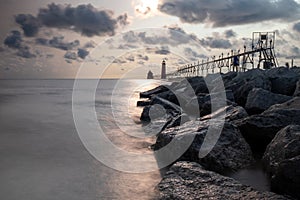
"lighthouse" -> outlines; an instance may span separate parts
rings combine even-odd
[[[164,59],[162,63],[161,75],[161,79],[166,79],[166,62]]]

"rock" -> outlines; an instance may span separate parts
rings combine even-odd
[[[282,161],[277,168],[271,180],[271,186],[272,190],[281,194],[287,194],[298,199],[300,199],[300,193],[299,195],[300,187],[300,183],[299,178],[300,172],[300,156],[296,156],[296,157]]]
[[[181,126],[169,129],[167,129],[159,134],[158,135],[156,142],[153,149],[158,150],[167,145],[173,140],[180,144],[180,141],[184,141],[193,138],[192,143],[187,150],[178,160],[184,160],[193,161],[197,162],[201,164],[207,169],[215,171],[221,173],[227,171],[231,171],[239,169],[249,165],[253,161],[252,154],[249,146],[244,139],[236,126],[233,125],[229,122],[225,122],[225,124],[221,134],[215,145],[213,138],[210,142],[209,145],[214,145],[212,150],[207,156],[203,158],[199,158],[199,152],[202,145],[210,124],[208,120],[204,121],[191,121],[186,123]],[[176,149],[171,149],[165,156],[172,155]],[[215,122],[214,125],[218,127],[218,122]],[[213,134],[211,131],[210,134]],[[209,136],[213,137],[213,135]],[[180,148],[180,146],[176,148]]]
[[[170,89],[166,86],[162,85],[160,86],[159,86],[155,88],[148,91],[142,92],[140,94],[140,98],[150,98],[152,95],[157,94],[168,91]]]
[[[235,105],[234,101],[235,101],[233,93],[230,89],[225,91],[226,96],[223,100],[222,96],[224,94],[220,93],[202,94],[199,96],[192,98],[183,108],[187,113],[196,114],[200,113],[200,116],[204,116],[210,114],[212,111],[212,100],[214,103],[214,105],[216,109],[221,108],[227,105]]]
[[[288,68],[284,67],[280,67],[278,68],[274,68],[266,71],[266,74],[270,80],[272,85],[271,87],[271,91],[274,93],[281,94],[285,95],[292,96],[295,90],[296,86],[296,84],[299,80],[300,76],[294,71]]]
[[[272,92],[259,88],[256,88],[252,89],[247,98],[246,106],[245,107],[248,113],[251,114],[257,114],[261,113],[266,110],[273,105],[283,103],[292,99],[292,97],[284,95],[272,93]]]
[[[229,84],[238,74],[237,72],[229,72],[225,74],[222,74],[223,81],[225,86]]]
[[[170,109],[179,112],[177,113],[181,113],[182,112],[182,108],[174,103],[171,102],[156,95],[157,96],[152,97],[151,100],[151,105],[160,105],[166,109]]]
[[[272,177],[271,184],[272,189],[277,192],[288,194],[297,198],[300,198],[300,143],[300,125],[290,125],[279,131],[276,136],[268,146],[266,151],[263,157],[263,162],[265,167]]]
[[[266,192],[258,191],[249,186],[243,185],[235,180],[231,178],[223,176],[213,172],[207,171],[200,165],[196,163],[188,162],[176,162],[165,175],[162,181],[158,185],[159,195],[158,199],[163,200],[171,199],[180,200],[208,199],[219,199],[221,200],[226,199],[230,200],[251,199],[260,199],[281,200],[290,199],[287,197],[278,195],[271,192]]]
[[[293,96],[296,97],[298,97],[296,96],[300,97],[300,82],[299,80],[296,84],[296,88],[294,93]]]
[[[294,66],[291,68],[289,69],[291,70],[297,74],[300,75],[300,67],[296,67]]]
[[[271,83],[267,76],[266,76],[264,71],[259,69],[255,69],[242,73],[240,73],[234,78],[225,85],[226,89],[230,89],[233,91],[236,102],[241,106],[245,106],[249,92],[254,88],[261,88],[267,90],[271,90]]]
[[[137,107],[142,107],[149,106],[151,102],[149,101],[137,101]]]
[[[278,131],[287,126],[293,124],[300,125],[300,96],[282,104],[277,104],[271,107],[267,110],[261,114],[251,116],[241,120],[238,120],[234,122],[239,128],[241,132],[246,140],[250,145],[253,151],[264,152],[267,146],[273,139]]]
[[[154,99],[156,96],[161,98],[164,99],[165,99],[177,105],[180,105],[178,100],[175,94],[171,90],[169,91],[163,92],[153,96],[150,98]]]
[[[248,114],[244,108],[240,106],[235,106],[231,105],[220,109],[213,113],[205,116],[201,118],[201,121],[210,120],[210,119],[219,117],[223,112],[227,112],[225,114],[225,120],[229,122],[230,122],[241,119],[248,117]]]

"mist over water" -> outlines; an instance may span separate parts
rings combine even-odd
[[[160,171],[143,174],[132,174],[120,172],[107,167],[93,158],[84,147],[77,134],[72,115],[72,94],[73,80],[0,80],[0,182],[0,192],[3,199],[74,199],[153,199],[156,194],[155,187],[161,179]],[[139,96],[138,86],[143,85],[143,81],[135,80],[123,80],[119,85],[120,91],[115,94],[119,100],[111,107],[111,96],[117,80],[101,80],[96,95],[95,107],[98,120],[110,140],[117,146],[125,150],[140,153],[152,151],[148,147],[156,138],[137,138],[132,136],[136,126],[140,126],[139,119],[141,110],[134,105]],[[116,124],[114,120],[114,113],[124,113],[124,117],[131,116],[130,123]],[[153,87],[158,83],[153,82]],[[128,105],[133,107],[128,110]],[[142,91],[149,88],[141,88]],[[122,131],[118,126],[122,125]]]

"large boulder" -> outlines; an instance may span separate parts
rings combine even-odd
[[[239,105],[244,107],[246,103],[248,95],[253,88],[261,88],[267,90],[271,90],[271,83],[270,81],[263,70],[255,69],[242,73],[239,73],[236,77],[226,83],[225,87],[232,90],[236,101]]]
[[[272,92],[259,88],[256,88],[252,89],[248,96],[247,101],[245,107],[248,113],[251,114],[257,114],[261,113],[266,110],[273,105],[283,103],[292,99],[292,97],[284,95],[272,93]]]
[[[149,98],[153,95],[168,91],[169,91],[169,88],[167,86],[161,85],[157,87],[148,91],[142,92],[140,94],[140,98]]]
[[[299,80],[296,84],[296,88],[293,95],[294,97],[298,97],[296,96],[300,97],[300,82]]]
[[[239,200],[258,199],[279,200],[283,200],[290,198],[283,196],[270,192],[258,191],[249,186],[243,185],[232,178],[226,177],[210,171],[206,171],[202,166],[196,163],[186,162],[176,162],[165,175],[161,182],[158,184],[159,195],[158,199],[163,200],[183,200],[206,199],[218,199]]]
[[[175,128],[167,129],[159,134],[158,135],[156,143],[154,145],[154,150],[158,150],[169,144],[170,142],[179,144],[179,145],[172,148],[179,148],[177,149],[171,149],[163,156],[167,157],[178,151],[181,143],[183,144],[185,140],[192,138],[192,143],[179,159],[180,160],[185,160],[198,162],[208,169],[221,173],[237,170],[249,165],[253,160],[252,153],[249,146],[244,139],[236,126],[229,122],[225,122],[224,127],[221,131],[220,135],[213,135],[215,132],[207,130],[214,127],[210,127],[210,120],[205,121],[191,121]],[[213,148],[209,154],[203,158],[199,157],[200,150],[203,143],[206,136],[211,139],[205,144]],[[212,126],[220,126],[216,120]],[[217,141],[212,139],[215,136]],[[208,131],[212,135],[207,135]]]
[[[264,152],[267,146],[273,139],[279,130],[291,124],[300,125],[300,96],[282,104],[277,104],[271,107],[267,110],[261,114],[248,117],[241,120],[238,120],[234,122],[239,128],[244,137],[250,145],[253,150],[260,152]]]
[[[215,119],[221,116],[225,111],[225,120],[229,122],[230,122],[241,119],[248,117],[248,114],[244,108],[240,106],[236,106],[230,105],[225,107],[224,107],[216,111],[211,114],[205,116],[201,118],[201,121],[209,120],[211,119]]]
[[[266,74],[270,80],[272,85],[271,90],[274,93],[282,94],[285,95],[292,96],[294,92],[296,87],[296,84],[299,80],[300,76],[295,71],[285,67],[281,67],[277,68],[274,68],[266,71]]]
[[[193,114],[198,113],[196,114],[200,113],[201,116],[209,115],[212,111],[212,103],[214,103],[214,108],[216,109],[221,108],[227,105],[235,105],[235,101],[233,93],[231,90],[226,90],[225,92],[225,96],[223,99],[223,93],[219,92],[217,93],[205,94],[201,94],[198,96],[193,98],[183,106],[184,110],[189,113]]]
[[[263,162],[265,167],[272,177],[271,184],[272,189],[277,192],[287,194],[300,198],[300,143],[300,125],[290,125],[278,132],[276,136],[268,146],[263,158]]]

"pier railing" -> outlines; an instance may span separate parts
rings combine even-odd
[[[275,52],[275,32],[254,32],[252,35],[252,47],[249,51],[245,45],[243,52],[239,50],[235,52],[232,49],[231,52],[226,55],[222,53],[219,57],[213,56],[210,58],[180,67],[175,71],[167,74],[167,78],[183,77],[198,76],[210,73],[236,71],[245,71],[249,69],[260,68],[269,69],[267,68],[277,67],[278,63]],[[264,65],[261,68],[261,63]]]

